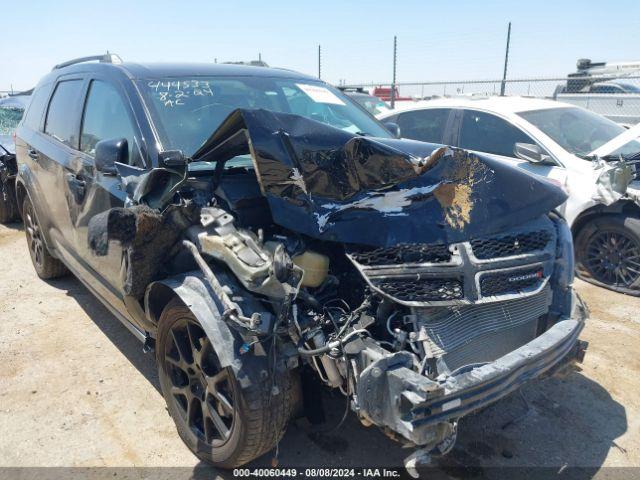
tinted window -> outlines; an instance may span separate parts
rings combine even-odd
[[[82,80],[70,80],[68,81],[63,81],[58,84],[50,101],[45,124],[45,132],[56,139],[73,148],[77,148],[77,133],[75,130],[76,122],[74,116],[82,85]]]
[[[450,109],[429,109],[425,110],[411,111],[398,114],[396,122],[400,128],[401,137],[433,143],[442,143],[443,136]]]
[[[129,165],[143,166],[137,145],[135,131],[125,104],[116,89],[112,85],[95,79],[91,84],[86,102],[81,132],[80,149],[84,152],[93,156],[95,152],[95,146],[99,141],[107,139],[126,138],[129,146]]]
[[[515,143],[520,142],[533,144],[537,143],[527,135],[517,128],[498,117],[487,113],[465,110],[460,135],[459,145],[461,148],[511,157],[515,157],[514,152]]]
[[[40,130],[40,124],[50,88],[49,85],[38,88],[32,95],[26,115],[24,119],[24,124],[30,128],[36,130]]]
[[[593,85],[590,92],[595,93],[609,94],[616,93],[624,93],[623,89],[620,87],[613,85]]]

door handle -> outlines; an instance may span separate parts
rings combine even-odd
[[[74,199],[77,204],[82,203],[86,192],[86,181],[80,176],[69,172],[66,176],[67,183]]]
[[[35,149],[29,149],[28,152],[28,156],[34,160],[39,160],[40,155],[39,154]]]

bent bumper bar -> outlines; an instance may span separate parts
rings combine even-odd
[[[578,298],[570,318],[563,318],[534,340],[490,363],[448,378],[442,382],[432,381],[412,370],[405,357],[392,356],[380,359],[370,364],[361,374],[358,391],[362,413],[376,424],[389,428],[417,445],[437,445],[446,429],[443,425],[494,402],[519,388],[528,381],[576,360],[581,361],[587,344],[577,339],[583,328],[587,310]]]

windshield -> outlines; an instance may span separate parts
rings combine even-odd
[[[20,108],[12,107],[0,107],[0,135],[12,135],[16,128],[24,112],[24,110]]]
[[[585,156],[624,132],[625,128],[599,115],[583,109],[571,107],[562,107],[522,112],[517,114],[523,118],[543,132],[567,151],[578,156]],[[614,155],[629,155],[640,152],[640,142],[634,140],[615,152]]]
[[[219,126],[226,117],[237,108],[262,109],[300,115],[352,133],[381,137],[390,137],[390,133],[373,118],[354,104],[338,90],[324,83],[305,80],[293,80],[262,77],[173,77],[161,79],[146,79],[139,82],[157,127],[161,133],[164,148],[181,150],[187,155],[192,155]]]

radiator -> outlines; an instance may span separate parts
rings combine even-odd
[[[429,356],[442,359],[450,370],[454,370],[462,366],[470,364],[490,362],[515,349],[535,338],[538,318],[547,313],[551,300],[551,292],[548,286],[537,294],[508,301],[417,311],[420,324],[420,337]]]

